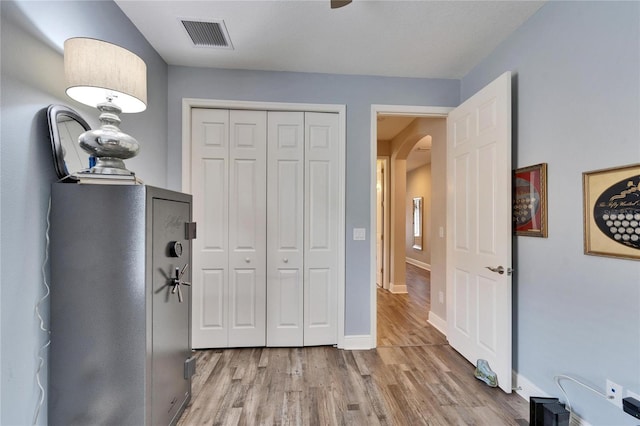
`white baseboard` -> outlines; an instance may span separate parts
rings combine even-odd
[[[413,259],[406,257],[408,258],[405,258],[406,263],[408,263],[412,265],[428,271],[431,271],[431,265],[424,262],[423,262]]]
[[[550,397],[552,396],[543,391],[523,376],[519,374],[515,371],[512,372],[513,382],[513,386],[517,394],[519,395],[528,401],[533,396],[546,397]]]
[[[366,350],[370,349],[375,348],[375,345],[372,345],[372,339],[371,335],[353,335],[349,336],[344,336],[344,345],[343,349],[348,350]]]
[[[433,326],[439,331],[446,336],[447,325],[446,320],[443,319],[437,315],[432,312],[434,311],[429,311],[428,318],[428,323],[429,323]]]
[[[517,394],[524,398],[525,400],[529,401],[532,396],[545,397],[550,397],[552,396],[543,391],[525,377],[514,371],[512,372],[513,380],[513,386]],[[571,413],[571,417],[570,426],[591,426],[590,424],[581,418],[576,413]]]
[[[574,413],[572,413],[570,419],[570,421],[569,426],[593,426],[587,422]]]
[[[396,294],[404,294],[408,293],[406,284],[398,284],[390,283],[389,290],[391,293]]]

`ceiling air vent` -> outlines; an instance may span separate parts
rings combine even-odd
[[[229,49],[233,49],[224,21],[212,21],[208,22],[188,20],[181,20],[182,23],[187,33],[196,47],[207,47]]]

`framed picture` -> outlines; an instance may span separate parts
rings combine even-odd
[[[630,259],[640,259],[640,164],[626,166],[583,173],[584,211],[584,254]]]
[[[532,166],[514,170],[513,183],[513,222],[515,234],[520,236],[547,237],[547,164],[543,163]]]

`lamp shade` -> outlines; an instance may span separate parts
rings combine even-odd
[[[72,38],[65,41],[64,46],[64,64],[67,89],[66,94],[81,103],[94,107],[110,98],[113,103],[120,107],[123,113],[134,113],[144,111],[146,107],[147,97],[146,66],[143,60],[132,52],[111,43],[89,38]]]

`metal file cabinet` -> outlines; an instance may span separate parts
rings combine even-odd
[[[49,357],[49,425],[164,425],[175,424],[191,397],[191,377],[195,369],[190,340],[191,294],[190,288],[191,238],[195,236],[195,224],[191,224],[192,208],[190,195],[142,185],[88,185],[59,183],[52,185],[51,227],[51,343]]]

